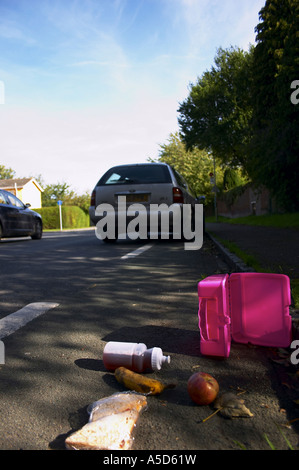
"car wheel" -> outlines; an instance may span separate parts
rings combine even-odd
[[[35,231],[31,236],[32,239],[41,239],[42,237],[42,226],[41,222],[37,221],[35,227]]]

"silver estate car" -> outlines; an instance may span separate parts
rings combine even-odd
[[[116,230],[116,235],[111,237],[107,236],[104,241],[113,241],[117,239],[119,234],[117,230],[119,226],[120,201],[125,201],[125,205],[122,206],[123,213],[125,207],[126,227],[134,215],[126,210],[130,207],[137,208],[136,204],[141,204],[144,209],[147,213],[147,225],[146,230],[150,232],[150,212],[156,207],[169,207],[175,204],[181,206],[184,204],[190,206],[193,216],[195,204],[201,203],[190,190],[184,178],[173,168],[169,165],[164,163],[142,163],[138,164],[131,164],[116,166],[108,170],[100,179],[92,192],[89,213],[91,221],[95,226],[105,215],[104,211],[105,207],[109,207],[113,208],[113,212]],[[173,221],[169,220],[169,235],[173,230]],[[157,230],[161,230],[160,222]],[[99,211],[100,208],[104,209]]]

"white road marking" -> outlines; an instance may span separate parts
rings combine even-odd
[[[152,248],[153,245],[145,245],[121,257],[121,259],[127,259],[135,257],[146,251],[151,248]]]
[[[35,318],[53,308],[54,308],[60,305],[58,303],[44,302],[38,302],[29,304],[21,309],[5,317],[0,320],[0,337],[1,339],[13,333],[22,327]]]

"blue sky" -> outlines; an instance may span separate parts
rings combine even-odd
[[[0,164],[15,169],[17,177],[41,175],[46,183],[66,182],[80,194],[86,191],[90,192],[104,171],[115,164],[146,161],[148,157],[157,158],[161,144],[165,144],[170,134],[178,130],[177,111],[179,103],[188,96],[188,85],[213,65],[217,48],[240,47],[246,50],[255,39],[254,29],[258,22],[258,14],[265,0],[0,0],[0,81],[4,102],[0,100]]]

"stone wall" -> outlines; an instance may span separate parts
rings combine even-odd
[[[248,216],[249,215],[263,215],[275,211],[275,207],[273,207],[273,202],[270,197],[269,191],[264,188],[257,190],[248,185],[247,185],[242,188],[236,188],[221,195],[218,195],[217,200],[218,215],[232,218]]]

